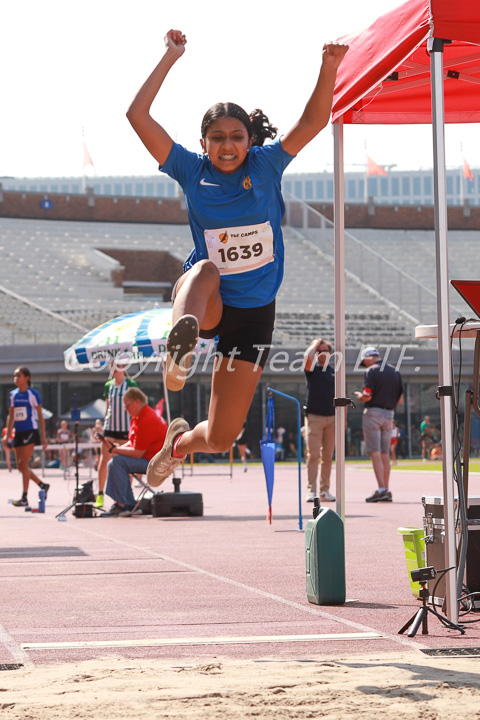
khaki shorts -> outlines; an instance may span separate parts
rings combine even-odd
[[[389,454],[391,437],[393,426],[394,411],[374,407],[372,408],[365,408],[363,416],[363,429],[366,453],[380,452],[383,454]]]

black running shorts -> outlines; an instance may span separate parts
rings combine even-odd
[[[18,432],[16,432],[13,441],[13,447],[23,447],[29,445],[29,444],[40,445],[40,438],[38,430],[32,429]]]
[[[200,336],[206,339],[210,339],[218,336],[217,352],[221,353],[224,357],[230,357],[231,352],[235,351],[234,358],[253,363],[258,365],[263,369],[267,360],[272,340],[275,316],[275,300],[268,305],[250,308],[240,308],[224,305],[221,320],[215,328],[208,330],[200,329]]]

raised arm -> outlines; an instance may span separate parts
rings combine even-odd
[[[334,87],[338,68],[348,49],[348,45],[334,42],[324,44],[322,55],[322,63],[318,79],[314,90],[299,120],[281,139],[281,144],[285,151],[292,155],[296,155],[306,145],[326,126],[329,120],[332,106]]]
[[[310,372],[314,369],[316,362],[316,356],[318,347],[320,343],[320,338],[315,338],[306,350],[304,354],[304,366],[306,371]]]
[[[132,126],[150,153],[160,164],[164,164],[170,152],[173,143],[172,139],[162,126],[153,119],[150,114],[150,108],[164,81],[170,69],[183,54],[185,50],[186,38],[179,30],[170,30],[165,37],[166,49],[164,55],[156,67],[137,93],[127,112],[127,117]]]
[[[14,409],[15,408],[11,407],[9,409],[9,413],[6,428],[7,430],[6,435],[6,439],[7,441],[12,432],[14,425]]]

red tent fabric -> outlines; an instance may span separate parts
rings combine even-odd
[[[430,0],[434,22],[434,37],[468,42],[477,44],[480,43],[480,7],[477,0]]]
[[[357,124],[431,124],[430,60],[427,50],[427,42],[430,37],[453,41],[444,46],[444,76],[445,122],[452,123],[480,122],[480,3],[475,0],[409,0],[402,5],[377,19],[370,27],[360,33],[342,38],[351,47],[338,71],[333,104],[332,122],[343,116],[344,123]]]

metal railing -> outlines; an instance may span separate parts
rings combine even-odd
[[[349,276],[367,290],[378,295],[405,315],[407,320],[415,324],[435,322],[437,310],[437,298],[436,293],[364,243],[349,232],[345,232],[345,269]],[[330,220],[308,204],[287,193],[285,197],[286,207],[286,224],[301,234],[307,242],[318,250],[333,264],[334,256],[334,225]],[[461,308],[452,308],[453,312],[462,313]],[[399,244],[399,254],[403,250]]]

